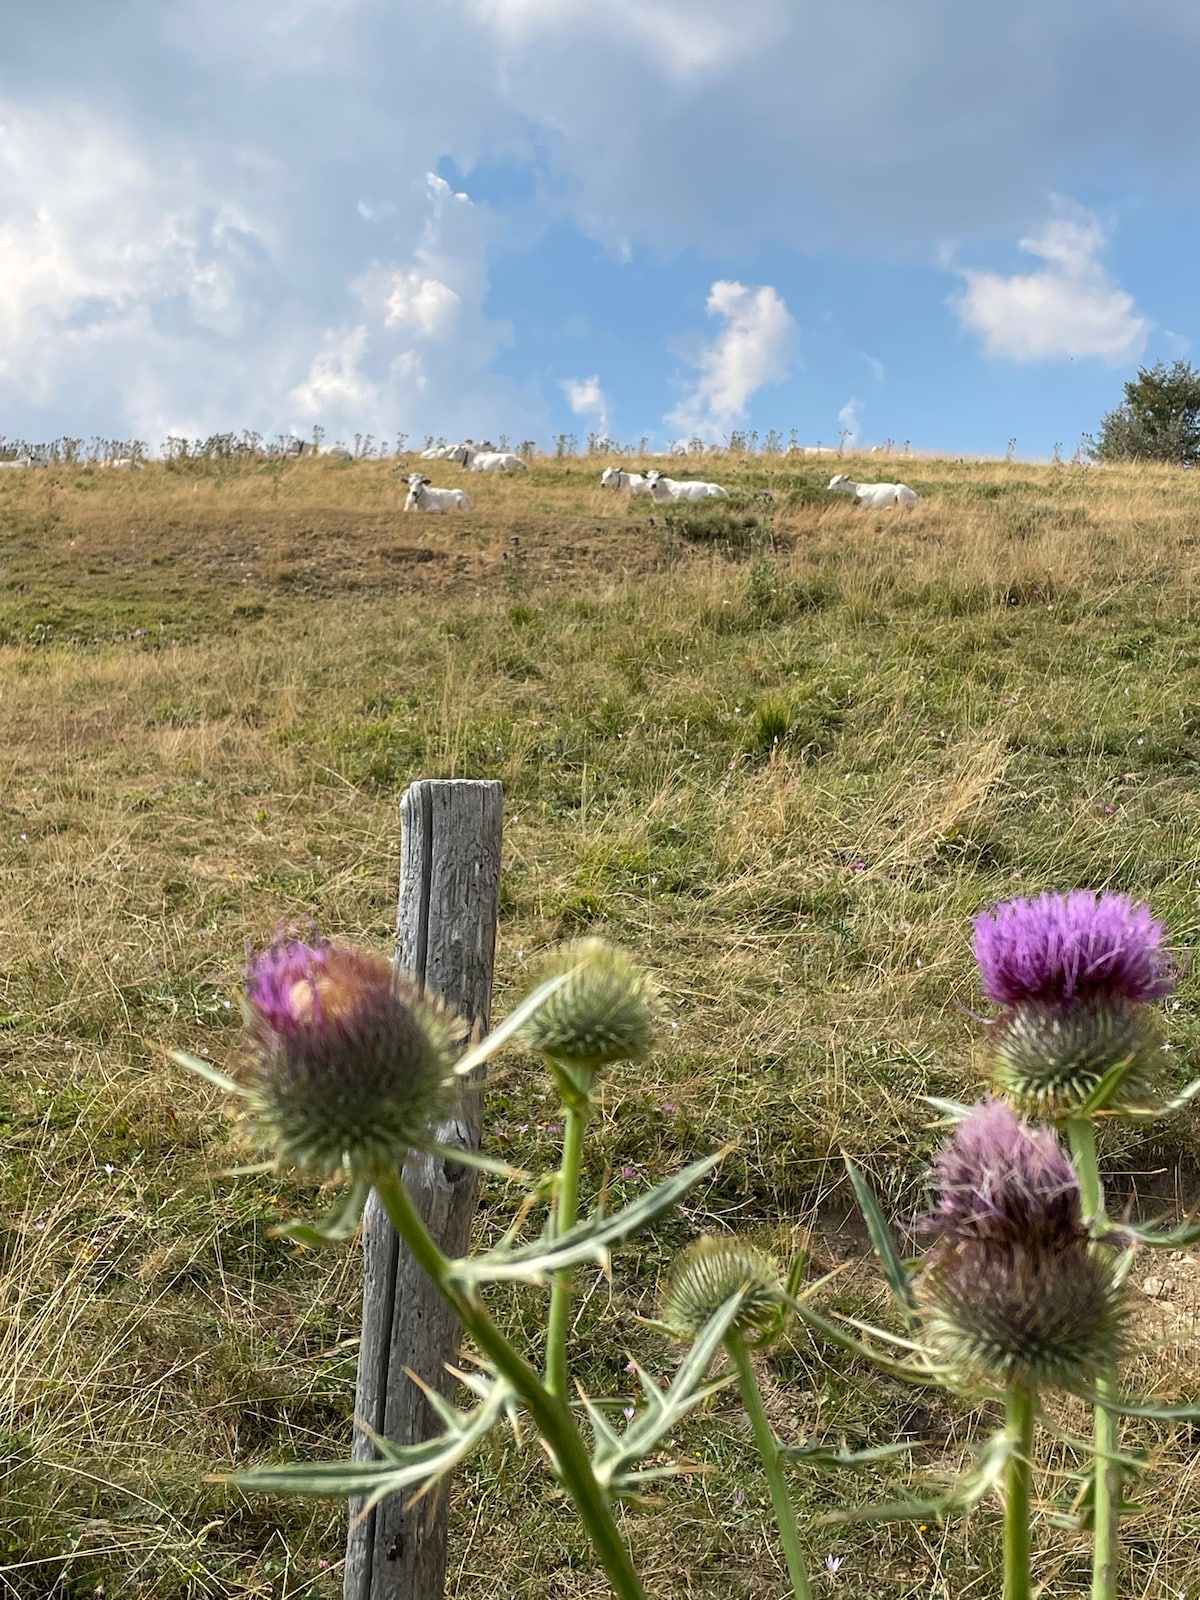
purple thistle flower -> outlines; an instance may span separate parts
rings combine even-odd
[[[981,1104],[956,1125],[953,1135],[936,1157],[932,1173],[939,1195],[935,1212],[922,1226],[949,1241],[1034,1246],[1042,1242],[1068,1243],[1082,1236],[1079,1185],[1074,1168],[1052,1132],[1033,1129],[1000,1100],[989,1100]]]
[[[249,959],[245,974],[247,1003],[257,1024],[274,1032],[288,1033],[314,1020],[320,1021],[320,977],[327,972],[329,945],[324,939],[312,945],[285,937],[279,939],[258,956]]]
[[[1153,919],[1150,909],[1123,894],[1076,890],[1065,895],[1046,893],[1035,899],[1014,899],[976,917],[974,946],[986,995],[1001,1005],[1014,1005],[1026,1000],[1068,1001],[1099,993],[1136,1004],[1160,998],[1173,990],[1177,976],[1172,958],[1160,949],[1164,924]]]
[[[1080,1187],[1074,1168],[1052,1133],[1030,1127],[1001,1101],[986,1101],[962,1120],[935,1160],[933,1174],[939,1192],[936,1209],[923,1225],[942,1241],[930,1254],[917,1284],[931,1342],[956,1369],[1007,1385],[1018,1383],[1085,1391],[1123,1350],[1128,1307],[1114,1253],[1091,1242],[1081,1219]]]
[[[249,962],[246,973],[245,1013],[256,1069],[249,1092],[265,1137],[276,1146],[281,1159],[324,1176],[345,1169],[367,1176],[377,1167],[401,1165],[409,1149],[424,1142],[430,1124],[445,1108],[453,1083],[454,1022],[444,1007],[410,978],[396,975],[386,957],[320,940],[308,943],[284,937]]]

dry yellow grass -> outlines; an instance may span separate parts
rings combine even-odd
[[[911,515],[871,514],[823,493],[829,467],[707,458],[688,465],[736,490],[731,506],[697,514],[656,509],[598,489],[599,462],[541,462],[519,479],[483,479],[438,465],[436,483],[469,483],[479,509],[468,517],[399,517],[403,486],[386,464],[295,463],[173,472],[5,474],[0,482],[0,1114],[8,1136],[0,1294],[1,1595],[330,1596],[340,1593],[341,1511],[244,1500],[204,1476],[271,1455],[339,1454],[349,1434],[358,1309],[355,1252],[313,1257],[269,1236],[314,1197],[292,1181],[221,1177],[244,1153],[209,1090],[179,1077],[165,1052],[184,1046],[223,1060],[234,1047],[241,951],[290,918],[387,948],[395,915],[398,795],[415,776],[499,776],[508,792],[498,1009],[543,943],[591,927],[631,946],[661,977],[670,1023],[648,1068],[611,1085],[588,1173],[628,1191],[732,1136],[741,1141],[717,1183],[581,1304],[582,1376],[614,1393],[662,1264],[692,1228],[737,1226],[782,1249],[811,1233],[818,1267],[861,1253],[840,1170],[842,1147],[870,1166],[893,1209],[912,1211],[932,1138],[920,1094],[970,1095],[983,1081],[968,922],[981,903],[1027,888],[1116,885],[1151,899],[1185,949],[1200,926],[1200,652],[1193,621],[1200,556],[1200,487],[1180,472],[926,461],[857,463],[861,476],[900,476],[923,496]],[[715,1468],[631,1523],[654,1596],[774,1596],[780,1576],[744,1425],[723,1408],[679,1441]],[[456,1501],[455,1592],[581,1599],[604,1591],[535,1461],[484,1457],[466,1472]],[[969,1418],[874,1380],[801,1338],[768,1365],[779,1431],[872,1442],[913,1431],[919,1471],[961,1460]],[[846,1592],[900,1597],[994,1593],[995,1542],[985,1514],[968,1526],[809,1532],[814,1561],[837,1548]],[[1128,1520],[1124,1593],[1146,1600],[1200,1589],[1200,1486],[1189,1440],[1135,1428],[1156,1460],[1146,1511]],[[1195,1197],[1195,1119],[1109,1140],[1116,1193],[1170,1206]],[[497,1074],[488,1116],[494,1147],[531,1164],[551,1159],[556,1111],[548,1089],[516,1061]],[[1136,1374],[1164,1396],[1196,1392],[1196,1275],[1187,1260],[1138,1268],[1172,1284],[1160,1304],[1174,1341]],[[1085,1538],[1040,1526],[1040,1576],[1054,1595],[1083,1593]],[[899,1478],[844,1485],[797,1478],[804,1513],[896,1491]],[[1198,1037],[1191,976],[1168,1023],[1182,1062]],[[872,1274],[847,1276],[848,1303],[871,1303]],[[503,1195],[488,1189],[481,1232],[503,1217]]]

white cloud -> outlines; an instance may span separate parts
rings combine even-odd
[[[1191,111],[1200,65],[1200,29],[1191,0],[1157,0],[1153,8],[1019,0],[998,8],[925,0],[908,9],[861,0],[812,9],[780,1],[640,0],[259,0],[57,2],[8,9],[0,55],[0,403],[8,429],[135,431],[153,441],[167,427],[286,426],[292,391],[341,393],[345,428],[354,392],[375,395],[375,425],[447,432],[534,432],[546,415],[537,387],[498,375],[507,335],[488,296],[497,259],[576,226],[650,273],[694,250],[720,262],[712,277],[751,273],[734,265],[777,243],[809,253],[844,248],[927,263],[938,238],[955,237],[960,262],[984,230],[1015,235],[1060,173],[1120,169],[1188,210],[1200,170],[1200,127]],[[1098,270],[1077,298],[1096,315],[1082,342],[1107,351],[1134,347],[1140,314]],[[425,187],[425,172],[500,174],[507,229],[501,237],[485,207]],[[963,282],[982,337],[1015,319],[995,307],[1010,280],[983,272]],[[1070,278],[1070,266],[1048,246],[1025,274],[1039,291]],[[716,427],[720,385],[707,395],[702,366],[693,411]],[[621,292],[638,296],[646,280],[631,271]],[[506,272],[515,309],[521,305],[518,273]],[[345,346],[361,325],[368,329],[361,351]]]
[[[795,323],[779,293],[771,286],[748,287],[734,280],[718,280],[712,285],[706,306],[709,315],[724,318],[725,326],[693,361],[701,375],[664,420],[690,435],[711,438],[745,418],[750,399],[762,386],[781,382],[788,377],[795,343]]]
[[[860,435],[862,404],[857,398],[852,397],[838,411],[838,420],[840,433],[845,443],[850,446],[858,445]]]
[[[348,414],[363,417],[376,409],[379,397],[378,388],[362,372],[361,365],[368,343],[368,328],[364,323],[340,335],[327,334],[323,347],[314,359],[307,378],[292,390],[290,399],[306,419]]]
[[[587,378],[562,380],[559,385],[566,397],[573,413],[585,417],[594,417],[596,430],[601,434],[607,436],[609,424],[607,399],[600,385],[598,374]]]
[[[206,409],[196,403],[204,392],[227,426],[256,390],[250,346],[271,329],[288,298],[271,259],[277,242],[273,225],[209,183],[176,144],[145,151],[125,130],[78,105],[31,106],[0,98],[0,399],[24,426],[44,413],[52,430],[116,432],[122,428],[160,436],[181,416]]]
[[[443,338],[451,329],[461,302],[458,294],[438,279],[422,275],[417,268],[406,272],[394,274],[387,293],[385,323],[390,328],[407,329],[425,338]]]
[[[378,435],[397,429],[413,436],[527,437],[545,419],[542,405],[493,372],[493,363],[512,335],[507,324],[487,315],[489,218],[465,192],[456,191],[436,173],[425,174],[421,233],[407,261],[373,264],[350,285],[359,305],[355,324],[326,330],[305,381],[292,391],[293,402],[332,433],[369,429]]]
[[[886,375],[883,362],[870,354],[862,353],[862,359],[868,366],[877,383],[884,384]]]
[[[507,325],[487,315],[489,220],[468,197],[428,174],[393,230],[409,237],[396,259],[340,274],[336,255],[314,273],[304,234],[310,217],[279,206],[287,191],[277,167],[265,156],[242,163],[238,193],[198,168],[177,142],[139,142],[124,125],[77,104],[33,108],[0,96],[0,397],[7,433],[40,439],[64,432],[141,437],[154,449],[168,433],[205,434],[246,426],[268,435],[318,421],[332,437],[368,432],[533,434],[546,415],[536,391],[497,377],[492,364],[510,337]]]
[[[1021,362],[1050,361],[1095,357],[1117,366],[1137,359],[1143,352],[1152,323],[1137,312],[1132,296],[1111,281],[1100,259],[1107,240],[1103,226],[1090,212],[1057,200],[1054,214],[1038,233],[1019,239],[1019,248],[1046,263],[1032,273],[1010,275],[960,268],[965,287],[949,301],[965,327],[982,337],[987,355]]]

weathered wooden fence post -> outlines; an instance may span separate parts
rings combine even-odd
[[[488,1027],[497,917],[503,797],[498,781],[421,781],[408,788],[401,802],[402,854],[397,937],[397,963],[423,980],[473,1025]],[[443,1370],[459,1350],[459,1326],[398,1238],[373,1192],[363,1217],[364,1302],[355,1409],[356,1419],[399,1444],[428,1438],[438,1424],[427,1402],[402,1369],[408,1367],[445,1393],[453,1386]],[[447,1495],[430,1495],[405,1513],[402,1496],[392,1496],[354,1527],[359,1506],[352,1500],[344,1579],[344,1600],[440,1600],[445,1586]],[[414,1155],[405,1167],[405,1181],[431,1231],[447,1254],[460,1255],[467,1250],[475,1200],[475,1174],[450,1162]],[[440,1142],[479,1147],[482,1091],[477,1084],[464,1093],[462,1117],[439,1127]],[[356,1426],[352,1452],[357,1460],[375,1454],[369,1438]]]

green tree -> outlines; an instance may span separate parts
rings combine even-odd
[[[1124,384],[1125,401],[1103,418],[1098,436],[1089,443],[1089,454],[1098,461],[1153,460],[1191,465],[1200,460],[1200,370],[1179,359],[1169,367],[1160,362],[1150,369],[1139,368],[1136,379]]]

